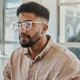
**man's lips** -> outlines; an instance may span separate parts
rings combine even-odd
[[[28,37],[24,36],[20,36],[21,39],[26,39]]]
[[[26,38],[26,40],[30,38],[30,36],[25,34],[21,34],[20,37],[21,40],[25,40]]]
[[[20,36],[20,38],[28,38],[25,36]]]

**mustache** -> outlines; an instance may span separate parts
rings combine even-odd
[[[23,36],[27,38],[27,37],[30,38],[32,38],[30,36],[24,33],[23,33],[18,37],[22,37]]]

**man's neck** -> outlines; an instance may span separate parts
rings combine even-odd
[[[40,53],[44,48],[46,45],[48,41],[47,37],[46,37],[44,38],[43,38],[39,41],[33,46],[29,48],[31,54],[33,59],[35,59],[36,56],[40,54]]]

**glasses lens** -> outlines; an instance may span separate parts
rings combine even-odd
[[[19,31],[21,26],[19,23],[17,23],[13,25],[13,28],[15,32]]]
[[[32,26],[32,22],[31,21],[27,21],[23,23],[23,26],[24,30],[30,30]]]

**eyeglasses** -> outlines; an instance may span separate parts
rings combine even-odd
[[[19,32],[21,29],[22,26],[24,30],[28,31],[32,28],[32,24],[35,23],[43,23],[43,22],[31,21],[27,21],[23,22],[21,25],[21,23],[17,23],[13,24],[13,28],[15,32]]]

